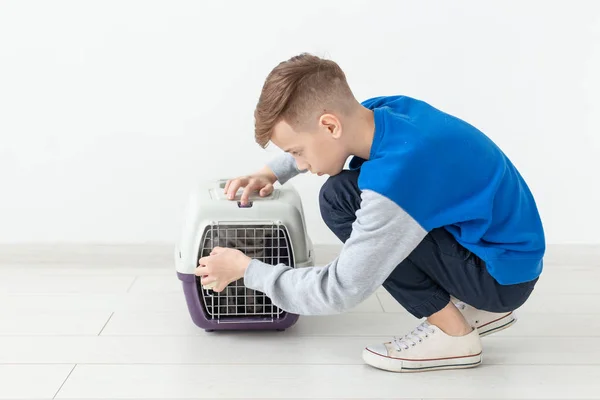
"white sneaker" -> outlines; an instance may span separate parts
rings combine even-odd
[[[459,301],[453,298],[453,301],[456,300],[455,305],[463,315],[469,324],[473,327],[478,329],[480,337],[483,337],[500,331],[510,327],[516,323],[517,318],[514,312],[500,313],[494,313],[477,309],[461,301]]]
[[[390,342],[368,346],[363,351],[363,360],[368,364],[377,368],[394,372],[415,372],[448,369],[469,368],[478,366],[482,361],[482,348],[479,333],[475,327],[471,333],[464,336],[452,336],[448,335],[436,326],[425,321],[410,333],[401,338],[395,338]]]

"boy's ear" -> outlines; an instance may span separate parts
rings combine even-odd
[[[322,114],[319,120],[319,127],[324,130],[334,138],[336,139],[340,137],[342,129],[340,120],[333,114]]]

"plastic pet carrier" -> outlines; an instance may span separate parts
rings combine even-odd
[[[241,188],[233,200],[227,199],[224,193],[225,179],[197,187],[191,194],[184,218],[182,233],[175,250],[177,276],[181,280],[188,309],[194,323],[207,331],[220,330],[285,330],[297,322],[298,315],[286,312],[275,306],[264,293],[247,288],[242,278],[230,284],[220,293],[202,287],[200,280],[194,273],[200,258],[209,255],[212,249],[217,246],[238,249],[247,255],[272,265],[283,264],[296,268],[314,265],[313,245],[307,233],[302,203],[297,191],[289,184],[275,187],[270,196],[260,197],[257,192],[249,197],[249,204],[244,206],[240,204]]]

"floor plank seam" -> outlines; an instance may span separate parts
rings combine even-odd
[[[107,325],[110,321],[114,314],[114,312],[112,312],[108,319],[100,331],[96,336],[100,336]]]
[[[133,280],[129,286],[126,291],[126,293],[129,293],[131,289],[137,280],[138,278],[138,276],[135,276]]]
[[[52,398],[53,399],[57,398],[56,397],[59,393],[62,388],[71,375],[74,370],[77,366],[77,364],[75,364],[65,379],[60,386],[57,391]]]
[[[108,334],[100,335],[101,332],[97,334],[47,334],[0,334],[0,338],[24,338],[61,337],[83,337],[90,338],[94,337],[113,338],[121,338],[125,337],[130,338],[140,337],[149,338],[187,338],[196,337],[200,339],[207,337],[200,334]],[[345,339],[356,338],[388,338],[395,335],[393,333],[383,333],[379,334],[356,334],[352,335],[344,334],[298,334],[290,337],[301,338],[333,338],[337,337]],[[501,338],[515,340],[524,338],[534,340],[538,338],[546,339],[572,337],[564,335],[552,335],[510,334]],[[600,333],[593,335],[577,336],[572,338],[580,339],[595,339],[600,337]]]
[[[386,313],[385,308],[383,305],[383,303],[378,293],[374,292],[376,293],[374,293],[376,298],[377,299],[379,304],[381,308],[381,311],[384,313]]]
[[[156,362],[77,362],[76,365],[83,366],[204,366],[208,367],[213,366],[239,366],[243,367],[250,366],[291,366],[295,367],[324,366],[361,366],[366,365],[363,361],[349,362],[327,362],[319,363],[315,362],[307,363],[300,363],[293,359],[288,362],[249,362],[245,363],[233,362]],[[482,365],[500,367],[510,366],[519,367],[559,367],[563,368],[590,367],[600,366],[600,362],[580,363],[573,363],[567,364],[558,362],[552,363],[529,363],[507,362],[503,363],[499,362],[487,362],[483,361]],[[73,365],[73,362],[56,363],[52,362],[22,363],[15,362],[1,363],[0,361],[0,365],[9,366],[35,366],[42,365],[46,366],[69,365]]]

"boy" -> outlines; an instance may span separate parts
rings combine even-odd
[[[227,284],[244,276],[247,287],[266,293],[282,310],[303,315],[341,313],[354,307],[371,295],[381,285],[413,316],[426,319],[411,332],[390,342],[371,345],[363,350],[364,362],[378,368],[399,372],[474,367],[482,362],[482,348],[480,337],[510,327],[515,321],[513,311],[522,305],[530,295],[541,273],[545,244],[543,228],[535,202],[525,182],[510,161],[492,141],[476,128],[421,101],[404,96],[378,97],[359,103],[354,97],[337,63],[302,53],[277,66],[266,79],[255,113],[255,133],[257,142],[264,148],[271,141],[286,153],[255,174],[229,181],[224,189],[230,198],[243,186],[242,203],[255,190],[263,196],[271,193],[277,180],[282,184],[302,171],[331,175],[319,193],[323,220],[344,244],[340,257],[325,266],[297,269],[283,265],[271,266],[246,256],[238,250],[215,248],[211,256],[201,258],[196,272],[203,284],[216,283],[215,291],[222,291]],[[348,170],[343,170],[344,162],[352,156]]]

